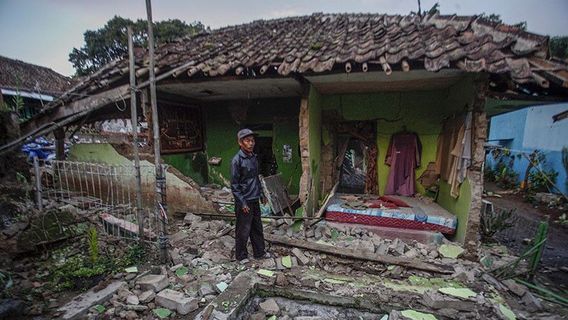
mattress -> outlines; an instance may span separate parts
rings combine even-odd
[[[349,198],[354,199],[355,195],[337,194],[329,201],[326,211],[325,219],[336,221],[399,228],[436,231],[450,235],[455,233],[457,225],[457,218],[439,205],[435,203],[428,203],[417,198],[396,196],[388,196],[404,203],[408,204],[408,208],[402,206],[394,208],[390,207],[371,208],[360,204],[362,203],[366,204],[373,201],[368,199],[357,201],[344,200]]]

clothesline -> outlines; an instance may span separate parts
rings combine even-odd
[[[568,201],[568,196],[562,192],[558,186],[552,181],[540,166],[541,164],[540,162],[536,162],[530,159],[530,154],[532,154],[532,152],[523,151],[521,150],[511,149],[504,147],[496,145],[486,145],[485,148],[487,149],[491,149],[506,150],[510,152],[520,154],[526,158],[533,166],[535,168],[539,171],[542,175],[553,187],[557,191]]]

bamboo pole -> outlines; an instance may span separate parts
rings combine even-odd
[[[132,27],[128,26],[127,30],[128,34],[129,69],[130,75],[130,89],[131,95],[130,99],[131,117],[131,123],[133,140],[134,162],[136,181],[136,207],[139,231],[139,240],[141,244],[144,237],[144,216],[142,208],[141,174],[140,171],[140,161],[138,145],[137,105],[136,92],[135,61],[133,47],[133,36]]]
[[[39,210],[43,210],[41,180],[41,175],[39,165],[39,161],[37,156],[34,156],[33,159],[34,173],[35,179],[36,199],[37,207]]]
[[[155,65],[154,48],[153,25],[152,17],[151,0],[146,0],[146,5],[148,29],[149,63],[149,74],[150,96],[152,115],[153,138],[154,150],[154,156],[156,175],[156,216],[160,217],[161,227],[159,241],[161,262],[166,263],[168,258],[167,245],[167,215],[166,192],[166,185],[164,169],[161,163],[161,157],[160,134],[158,116],[156,90]]]

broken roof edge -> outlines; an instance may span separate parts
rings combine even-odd
[[[275,27],[282,23],[304,22],[319,21],[316,28],[329,32],[321,28],[336,28],[336,25],[322,25],[341,19],[346,19],[343,23],[352,23],[361,33],[364,26],[356,23],[367,21],[367,28],[378,21],[380,25],[403,28],[410,25],[433,26],[439,31],[450,26],[459,33],[468,30],[473,37],[489,35],[491,39],[500,40],[511,38],[513,55],[505,53],[504,57],[511,60],[529,58],[537,58],[545,59],[548,55],[548,37],[528,32],[513,26],[491,22],[478,15],[467,16],[430,14],[420,16],[414,13],[407,15],[394,15],[367,13],[350,14],[346,13],[315,13],[308,15],[256,20],[246,23],[229,26],[176,39],[159,45],[156,50],[156,59],[161,60],[157,72],[157,77],[177,69],[166,77],[176,77],[180,75],[191,78],[204,74],[209,78],[218,77],[233,72],[239,77],[238,70],[259,68],[265,71],[275,64],[279,75],[284,77],[296,74],[304,74],[330,72],[336,64],[352,61],[359,63],[370,63],[385,55],[393,63],[400,63],[404,60],[414,61],[422,57],[426,62],[425,69],[434,72],[447,67],[452,63],[460,63],[460,59],[434,57],[406,50],[390,54],[391,49],[384,51],[377,42],[381,38],[371,39],[378,47],[358,58],[339,55],[334,57],[318,48],[308,52],[301,48],[297,50],[296,54],[303,52],[316,58],[305,61],[306,56],[297,57],[295,61],[287,62],[288,56],[277,57],[273,54],[269,60],[261,61],[264,57],[238,59],[223,51],[230,49],[222,37],[229,33],[242,34],[245,29],[261,27]],[[48,105],[50,107],[75,100],[77,92],[86,92],[90,93],[105,90],[128,75],[127,59],[117,59],[102,67],[97,71],[83,79],[59,98]],[[487,71],[490,62],[485,63],[485,59],[498,59],[484,56],[479,60],[471,59],[465,54],[463,64],[464,70],[474,72]],[[253,45],[246,54],[256,54],[279,49],[271,47],[263,49]],[[522,82],[535,80],[527,74],[521,77],[514,74],[509,75],[512,80]],[[505,71],[512,72],[507,62],[502,62],[496,66],[498,72]],[[148,73],[145,66],[137,70],[137,77],[144,80]],[[192,49],[186,42],[194,42],[198,55],[193,56]],[[139,65],[143,65],[147,59],[146,54],[137,60]],[[242,40],[250,42],[254,40],[248,33]],[[358,47],[355,43],[350,45],[351,53]],[[330,55],[327,60],[318,60],[322,56]],[[455,55],[455,52],[449,52],[443,55]],[[274,45],[268,40],[267,45]],[[239,43],[239,39],[231,39]],[[498,48],[493,50],[502,52]]]
[[[33,92],[43,94],[47,94],[55,97],[61,95],[64,91],[69,89],[73,84],[73,79],[67,76],[61,74],[48,67],[26,62],[22,60],[12,58],[0,55],[0,87],[6,89]]]

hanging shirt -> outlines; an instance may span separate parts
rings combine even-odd
[[[385,190],[385,194],[396,194],[404,196],[412,196],[416,193],[415,182],[415,168],[420,167],[421,155],[421,150],[422,146],[417,134],[408,132],[403,132],[392,135],[384,163],[391,166]]]
[[[467,174],[467,170],[471,163],[472,151],[471,153],[472,141],[472,113],[468,111],[465,121],[460,129],[457,140],[454,147],[451,152],[451,167],[448,182],[451,187],[450,193],[452,197],[457,198],[459,197],[460,187],[461,183],[464,181]]]

